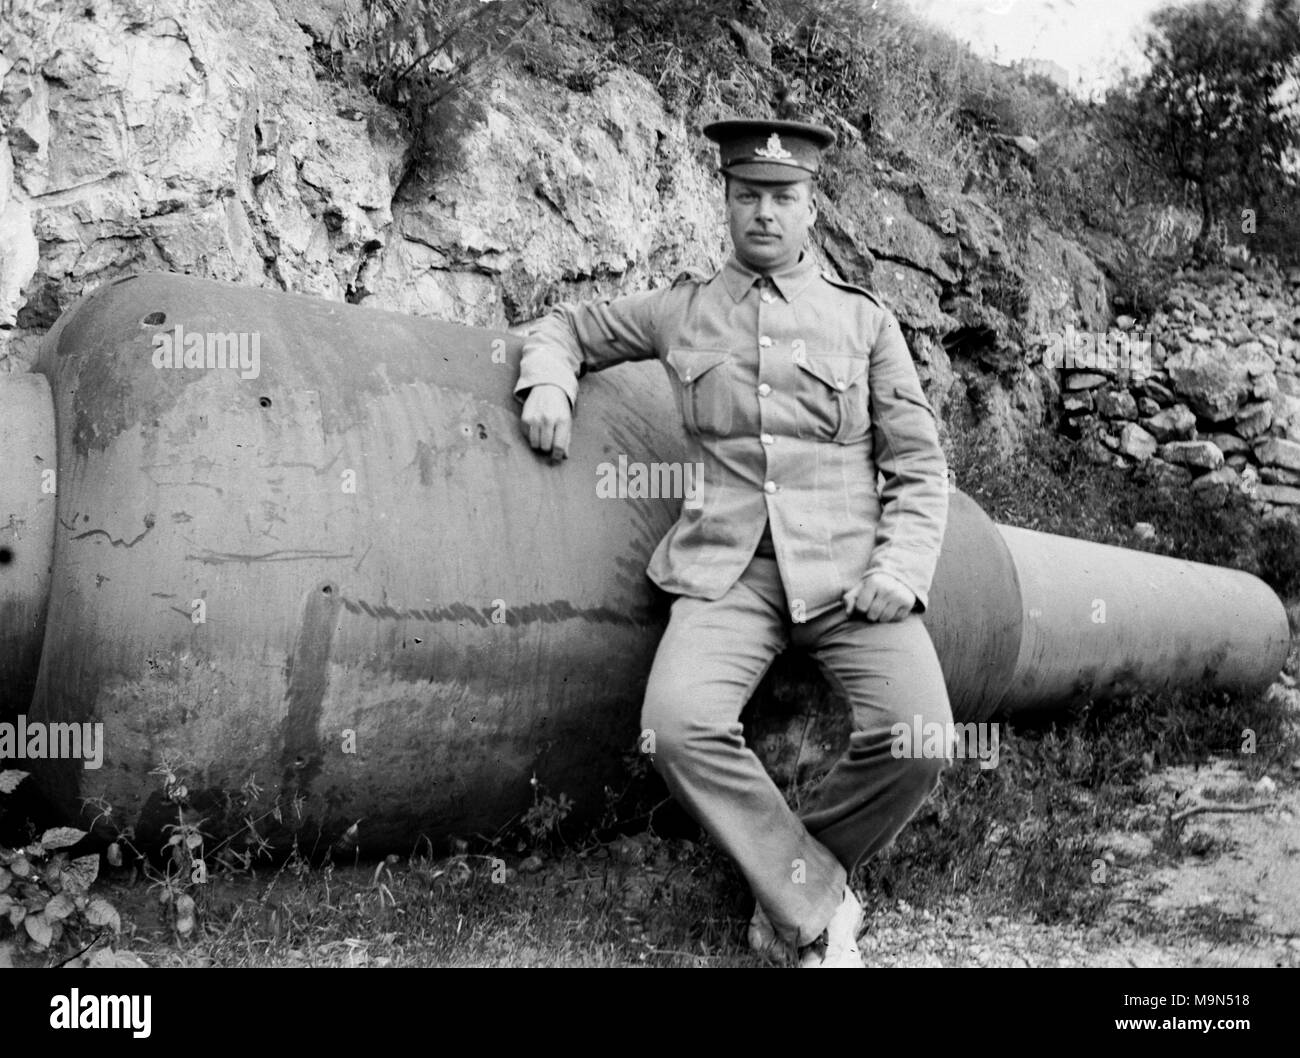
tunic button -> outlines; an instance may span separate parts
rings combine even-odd
[[[762,301],[766,303],[770,303],[774,301],[774,297],[770,291],[764,290],[760,296]]]
[[[761,397],[766,397],[773,391],[770,385],[766,383],[763,383],[758,386],[758,395]]]
[[[770,433],[763,433],[760,437],[761,443],[765,445],[771,445],[774,443],[775,439],[774,435]]]
[[[774,494],[777,490],[777,486],[775,482],[771,481],[767,481],[764,486],[764,491],[769,494]]]
[[[762,347],[770,347],[773,343],[771,337],[764,335],[759,338],[759,345]]]
[[[798,349],[793,353],[792,358],[793,362],[798,365],[803,365],[806,360],[806,355],[803,349]]]

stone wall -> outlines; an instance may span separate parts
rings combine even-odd
[[[1300,268],[1283,274],[1266,266],[1179,275],[1163,306],[1142,329],[1123,317],[1115,330],[1096,336],[1073,331],[1043,337],[1045,359],[1063,373],[1062,413],[1070,429],[1077,431],[1089,456],[1098,462],[1132,468],[1144,481],[1190,488],[1199,503],[1222,507],[1232,490],[1241,490],[1269,510],[1300,513]]]

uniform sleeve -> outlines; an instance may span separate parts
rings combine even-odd
[[[541,384],[554,384],[563,389],[572,405],[576,405],[579,375],[585,371],[597,371],[625,361],[656,357],[656,320],[666,291],[657,290],[579,304],[565,303],[554,308],[525,339],[522,348],[519,377],[514,390],[516,399],[522,402],[532,387]]]
[[[939,444],[936,417],[925,396],[895,316],[887,312],[871,354],[869,371],[872,424],[876,463],[884,479],[880,495],[882,507],[875,546],[865,573],[884,572],[908,586],[917,597],[916,612],[928,607],[928,594],[942,544],[948,510],[948,483],[946,459]]]

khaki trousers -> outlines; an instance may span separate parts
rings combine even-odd
[[[946,687],[931,640],[918,614],[890,624],[845,617],[842,606],[798,625],[790,621],[775,559],[756,556],[731,591],[715,602],[684,596],[676,598],[649,677],[642,717],[642,731],[653,733],[653,762],[674,796],[738,865],[777,930],[800,945],[814,941],[842,900],[846,876],[859,862],[890,843],[935,787],[950,758],[896,758],[891,752],[891,725],[952,721]],[[774,658],[790,645],[808,649],[852,710],[853,732],[847,749],[797,816],[743,738],[739,715]]]

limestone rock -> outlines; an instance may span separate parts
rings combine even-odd
[[[1140,426],[1133,423],[1127,423],[1121,431],[1118,448],[1120,453],[1137,461],[1141,462],[1154,456],[1158,447],[1156,438]]]
[[[1168,358],[1165,365],[1175,389],[1197,413],[1213,421],[1224,421],[1234,413],[1242,400],[1253,395],[1258,387],[1257,379],[1273,373],[1272,361],[1262,351],[1251,357],[1238,357],[1238,352],[1221,343],[1183,351]],[[1251,369],[1260,369],[1253,375]]]
[[[1137,382],[1135,388],[1153,400],[1162,407],[1170,406],[1176,402],[1176,398],[1173,392],[1164,385],[1154,379],[1146,378]]]
[[[1273,504],[1285,506],[1300,506],[1300,487],[1281,485],[1260,484],[1255,490],[1255,497],[1259,500]]]
[[[1076,325],[1087,331],[1100,332],[1106,329],[1109,316],[1106,282],[1101,270],[1079,245],[1048,228],[1040,220],[1032,219],[1023,242],[1023,249],[1017,252],[1023,276],[1023,291],[1025,296],[1024,325],[1028,333],[1062,333],[1064,321],[1073,318]]]
[[[1138,416],[1137,404],[1133,396],[1126,390],[1106,390],[1099,394],[1097,400],[1097,412],[1106,418],[1115,419],[1136,420]]]
[[[1093,389],[1105,384],[1108,380],[1106,376],[1095,372],[1073,372],[1066,378],[1065,389],[1069,391]]]
[[[23,292],[35,274],[39,261],[39,248],[34,232],[31,212],[25,202],[14,199],[0,207],[0,329],[8,330],[16,324],[19,310],[27,303]],[[0,137],[0,151],[7,159],[8,155],[4,148],[4,140]]]
[[[332,80],[317,80],[309,37],[270,3],[211,5],[175,0],[110,0],[71,7],[48,0],[9,7],[0,23],[0,47],[9,68],[0,97],[0,128],[10,125],[8,149],[15,157],[15,197],[29,201],[42,254],[19,325],[42,331],[80,294],[108,280],[144,270],[173,270],[260,286],[271,286],[343,300],[374,247],[384,244],[407,145],[396,116],[364,93]]]
[[[1065,394],[1062,399],[1062,409],[1066,415],[1077,415],[1093,411],[1094,403],[1091,391],[1083,390]]]
[[[1231,492],[1239,486],[1240,480],[1238,472],[1226,466],[1197,478],[1192,484],[1194,498],[1199,505],[1212,508],[1222,507],[1226,502]]]
[[[1274,466],[1294,471],[1300,471],[1300,443],[1276,438],[1271,438],[1255,446],[1256,457],[1263,466]]]
[[[1160,459],[1178,465],[1217,471],[1224,463],[1224,455],[1218,447],[1207,441],[1176,441],[1162,445],[1159,450]]]
[[[1300,485],[1300,471],[1289,470],[1272,466],[1259,467],[1258,474],[1259,480],[1269,484],[1294,485]]]
[[[1226,456],[1238,453],[1246,453],[1251,451],[1250,444],[1235,434],[1223,433],[1215,433],[1208,436],[1207,440],[1216,445]]]
[[[1291,396],[1280,393],[1271,400],[1273,407],[1273,420],[1270,430],[1271,435],[1292,440],[1300,440],[1300,396]]]
[[[1192,440],[1196,433],[1196,417],[1185,404],[1177,404],[1141,421],[1141,425],[1159,441]]]
[[[1236,431],[1239,436],[1248,440],[1261,436],[1267,432],[1273,421],[1273,404],[1269,401],[1243,405],[1234,416]]]

